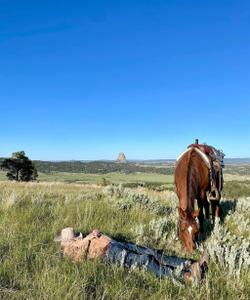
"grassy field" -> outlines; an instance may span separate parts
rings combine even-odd
[[[129,183],[153,182],[164,183],[173,183],[173,175],[165,175],[154,173],[131,173],[129,174],[121,173],[95,174],[76,173],[62,172],[53,172],[49,173],[39,173],[38,181],[43,181],[56,182],[79,183],[94,183],[96,184],[101,182],[104,177],[110,184]],[[6,180],[5,172],[0,171],[0,180]]]
[[[0,171],[0,180],[3,181],[1,180],[6,180],[7,178],[5,174],[7,173],[3,171]]]
[[[197,250],[191,256],[187,256],[182,250],[180,242],[175,240],[176,214],[177,199],[174,192],[168,190],[158,191],[143,187],[133,188],[124,188],[120,186],[102,186],[94,184],[100,181],[100,176],[65,174],[53,174],[51,178],[40,176],[40,180],[57,181],[67,181],[63,182],[16,183],[4,181],[0,182],[0,299],[249,299],[250,295],[249,247],[250,201],[250,183],[246,182],[243,189],[238,192],[239,200],[232,200],[234,191],[243,182],[227,181],[225,187],[228,199],[223,199],[224,225],[218,223],[211,233],[211,226],[207,225],[208,236],[201,236],[200,239],[205,239]],[[86,233],[94,228],[98,228],[118,240],[126,240],[153,247],[162,249],[167,253],[185,257],[198,258],[206,247],[211,256],[207,278],[200,286],[183,286],[176,284],[170,279],[161,280],[148,273],[138,270],[128,271],[116,266],[108,266],[100,261],[87,261],[80,263],[74,263],[62,257],[59,246],[52,239],[67,225]],[[125,182],[172,182],[172,177],[160,175],[156,179],[155,174],[110,174],[106,177],[111,183]],[[70,180],[77,179],[77,183],[66,183]],[[90,184],[79,184],[80,180]]]
[[[166,174],[160,174],[155,171],[154,173],[138,172],[127,173],[119,172],[112,172],[104,174],[98,174],[79,172],[48,172],[47,173],[39,172],[38,180],[41,181],[57,182],[78,183],[100,183],[104,177],[110,184],[129,183],[155,182],[162,183],[173,183],[173,175]],[[250,165],[234,165],[232,166],[227,166],[224,171],[224,177],[225,181],[250,181]],[[5,172],[0,170],[0,180],[6,180]],[[157,170],[158,166],[156,165],[151,165],[150,168]],[[148,165],[142,165],[142,167],[148,167]]]
[[[102,175],[103,174],[95,174],[73,173],[69,173],[61,172],[59,173],[55,173],[47,175],[48,174],[40,174],[39,179],[42,181],[57,181],[85,183],[97,183],[101,182],[102,178],[105,178],[109,183],[117,184],[121,183],[148,182],[173,183],[173,175],[165,175],[150,173],[133,173],[129,174],[119,173],[110,173]]]

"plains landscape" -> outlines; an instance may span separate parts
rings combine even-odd
[[[250,300],[250,83],[250,1],[176,1],[164,0],[88,1],[0,0],[0,275],[0,300],[55,300],[59,299],[114,300]]]
[[[221,202],[223,214],[223,224],[216,223],[214,227],[207,221],[206,226],[206,233],[199,236],[200,243],[194,253],[189,255],[183,251],[179,240],[176,239],[177,206],[178,202],[173,185],[173,163],[130,163],[117,165],[115,162],[103,163],[105,168],[100,171],[99,162],[95,164],[90,174],[78,169],[64,172],[61,165],[61,171],[53,171],[37,165],[43,172],[39,172],[39,182],[21,183],[6,181],[4,172],[1,172],[0,191],[0,252],[1,256],[0,273],[0,299],[7,299],[211,299],[250,299],[250,237],[249,233],[250,215],[250,166],[247,162],[228,164],[224,171],[225,185]],[[75,263],[63,257],[59,246],[53,240],[63,227],[71,226],[86,234],[96,227],[118,240],[125,240],[159,249],[163,249],[165,253],[197,259],[206,248],[210,256],[206,279],[200,285],[186,286],[169,279],[160,280],[152,274],[137,270],[128,271],[118,266],[108,266],[100,260]],[[111,168],[119,168],[119,171],[109,172]],[[165,175],[161,170],[165,168]]]

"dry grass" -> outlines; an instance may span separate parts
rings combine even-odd
[[[198,287],[189,286],[185,287],[174,284],[171,279],[159,280],[152,275],[141,271],[127,271],[115,266],[106,266],[102,261],[90,261],[79,263],[74,263],[62,257],[59,247],[53,241],[54,236],[64,227],[71,226],[86,233],[95,228],[100,228],[104,232],[117,239],[126,240],[164,249],[166,253],[186,256],[181,247],[180,243],[174,239],[175,235],[176,209],[177,200],[175,194],[170,191],[157,192],[142,187],[133,189],[119,187],[111,194],[107,191],[110,187],[103,187],[93,184],[84,185],[78,184],[52,183],[22,183],[0,182],[0,262],[0,299],[7,299],[249,299],[250,295],[249,246],[249,230],[244,227],[249,225],[249,198],[244,197],[239,200],[231,201],[225,200],[222,204],[225,213],[224,224],[217,227],[213,232],[208,225],[208,235],[198,250],[189,257],[195,258],[199,257],[204,248],[208,248],[212,258],[210,262],[206,281]],[[132,202],[134,204],[125,208],[121,205]]]

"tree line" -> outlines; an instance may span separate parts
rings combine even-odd
[[[38,176],[38,172],[44,173],[63,172],[75,173],[98,174],[105,174],[115,172],[126,173],[128,174],[137,172],[144,173],[173,174],[174,170],[174,166],[162,167],[156,167],[152,165],[141,165],[137,163],[120,163],[109,161],[93,161],[89,162],[77,161],[43,161],[37,160],[31,161],[26,155],[24,151],[20,151],[18,152],[14,152],[10,158],[0,158],[0,168],[7,171],[6,175],[9,180],[22,181],[27,181],[36,180]]]
[[[173,174],[174,166],[162,167],[158,167],[146,165],[143,166],[136,163],[120,163],[109,161],[93,161],[89,162],[77,161],[63,161],[59,162],[43,161],[34,161],[34,164],[39,172],[47,173],[58,172],[71,172],[75,173],[98,174],[105,174],[114,172],[127,173],[127,174],[136,172],[147,173],[170,174]]]

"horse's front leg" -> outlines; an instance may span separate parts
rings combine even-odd
[[[215,220],[218,219],[222,218],[221,217],[221,210],[219,202],[219,200],[211,200],[212,214],[213,225],[214,223],[215,225]]]
[[[198,217],[200,228],[200,233],[204,233],[204,217],[203,208],[203,204],[201,200],[198,201],[199,207],[199,213]]]
[[[209,211],[210,205],[206,197],[204,201],[205,215],[207,220],[209,220]]]
[[[205,212],[205,216],[208,221],[209,219],[209,213],[210,205],[208,201],[206,191],[202,191],[201,194],[201,200],[204,206]]]
[[[209,220],[209,211],[210,205],[207,198],[206,192],[205,190],[201,190],[198,202],[200,209],[199,215],[200,231],[202,234],[204,231],[204,219],[203,206],[205,210],[205,214],[206,220]]]

